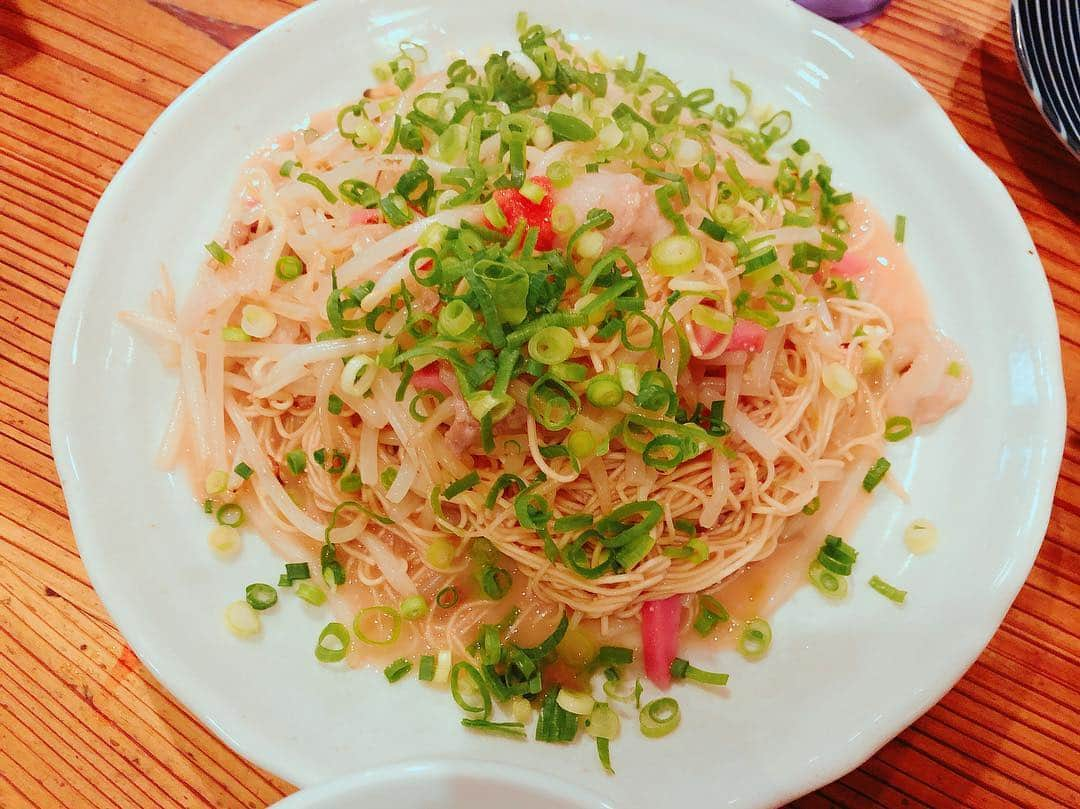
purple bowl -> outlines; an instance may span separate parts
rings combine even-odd
[[[794,0],[800,5],[822,16],[851,28],[866,24],[880,14],[891,0]]]

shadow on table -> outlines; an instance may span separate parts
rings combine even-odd
[[[962,72],[977,72],[991,122],[1014,163],[1046,199],[1065,217],[1075,225],[1080,225],[1080,163],[1059,140],[1043,119],[1028,91],[1011,48],[1011,31],[1009,21],[1006,16],[983,38],[978,48],[973,50]],[[1001,38],[1010,43],[1006,58],[1002,56],[1000,45],[996,47],[991,40]]]
[[[0,35],[0,74],[6,74],[18,65],[34,56],[39,50],[38,43],[27,30],[24,16],[20,14],[18,8],[12,4],[7,4],[7,12],[13,19],[8,25],[6,30]]]

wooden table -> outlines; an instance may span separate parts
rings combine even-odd
[[[95,594],[78,557],[50,450],[46,404],[49,349],[53,326],[87,220],[106,184],[163,108],[231,48],[302,3],[291,0],[0,0],[0,554],[0,807],[266,806],[294,788],[236,756],[171,697],[129,650]],[[945,108],[965,139],[1005,182],[1035,238],[1057,304],[1066,374],[1072,400],[1066,453],[1048,534],[1032,573],[993,641],[960,683],[933,709],[856,771],[799,802],[799,806],[1080,806],[1080,712],[1080,608],[1080,275],[1080,167],[1045,127],[1021,83],[1010,41],[1007,0],[896,0],[885,15],[861,34],[911,71]]]

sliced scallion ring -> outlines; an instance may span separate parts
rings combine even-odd
[[[566,361],[572,354],[574,345],[572,336],[567,329],[556,326],[550,326],[540,330],[529,339],[528,343],[529,355],[545,365],[554,365]]]
[[[236,528],[243,524],[245,519],[245,515],[241,506],[235,503],[228,503],[220,506],[216,513],[216,518],[219,524]]]
[[[258,613],[244,600],[231,603],[226,609],[224,615],[225,624],[232,633],[239,637],[250,637],[260,632],[261,624]]]
[[[640,729],[643,735],[649,738],[660,738],[669,734],[677,728],[681,719],[679,704],[676,700],[670,697],[664,697],[651,701],[642,707],[639,716]]]
[[[254,583],[247,586],[245,593],[247,603],[255,610],[260,611],[267,609],[272,606],[277,602],[278,598],[277,592],[275,588],[267,584],[261,583]]]
[[[395,642],[400,634],[402,619],[401,614],[394,608],[383,605],[362,608],[357,614],[353,623],[353,631],[359,640],[370,645],[389,645]],[[374,638],[367,634],[364,623],[369,623],[373,619],[377,621],[389,619],[390,625],[389,630],[384,629],[385,635],[380,638]]]
[[[409,597],[402,601],[400,608],[401,617],[406,620],[418,620],[427,615],[429,609],[426,599],[420,595],[415,595]]]
[[[347,629],[343,624],[336,622],[330,622],[322,631],[318,639],[315,649],[315,658],[321,662],[339,662],[347,656],[351,641]]]
[[[449,682],[452,696],[454,700],[463,711],[472,714],[478,714],[479,718],[487,719],[490,714],[492,703],[490,691],[479,670],[471,664],[465,661],[459,661],[450,670]],[[480,700],[479,704],[471,702],[467,699],[462,687],[461,676],[463,672],[470,678],[473,689]]]
[[[654,272],[667,277],[682,275],[689,272],[701,263],[702,257],[701,245],[693,236],[675,234],[661,240],[652,246],[650,258],[650,264]]]
[[[763,657],[771,646],[772,634],[770,625],[763,618],[753,618],[745,624],[737,642],[737,651],[749,660],[757,660]]]

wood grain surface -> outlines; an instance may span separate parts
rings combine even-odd
[[[265,807],[294,788],[235,755],[173,699],[129,650],[93,590],[78,556],[50,449],[46,404],[49,349],[55,319],[89,215],[107,183],[163,108],[230,49],[301,4],[290,0],[0,0],[0,807]],[[885,15],[860,33],[912,73],[944,107],[967,142],[1003,180],[1034,236],[1057,305],[1070,407],[1067,446],[1048,533],[1035,567],[998,633],[970,671],[941,702],[856,771],[799,802],[799,806],[918,806],[951,807],[1080,806],[1080,405],[1080,167],[1048,131],[1024,90],[1011,47],[1006,0],[895,0]]]

